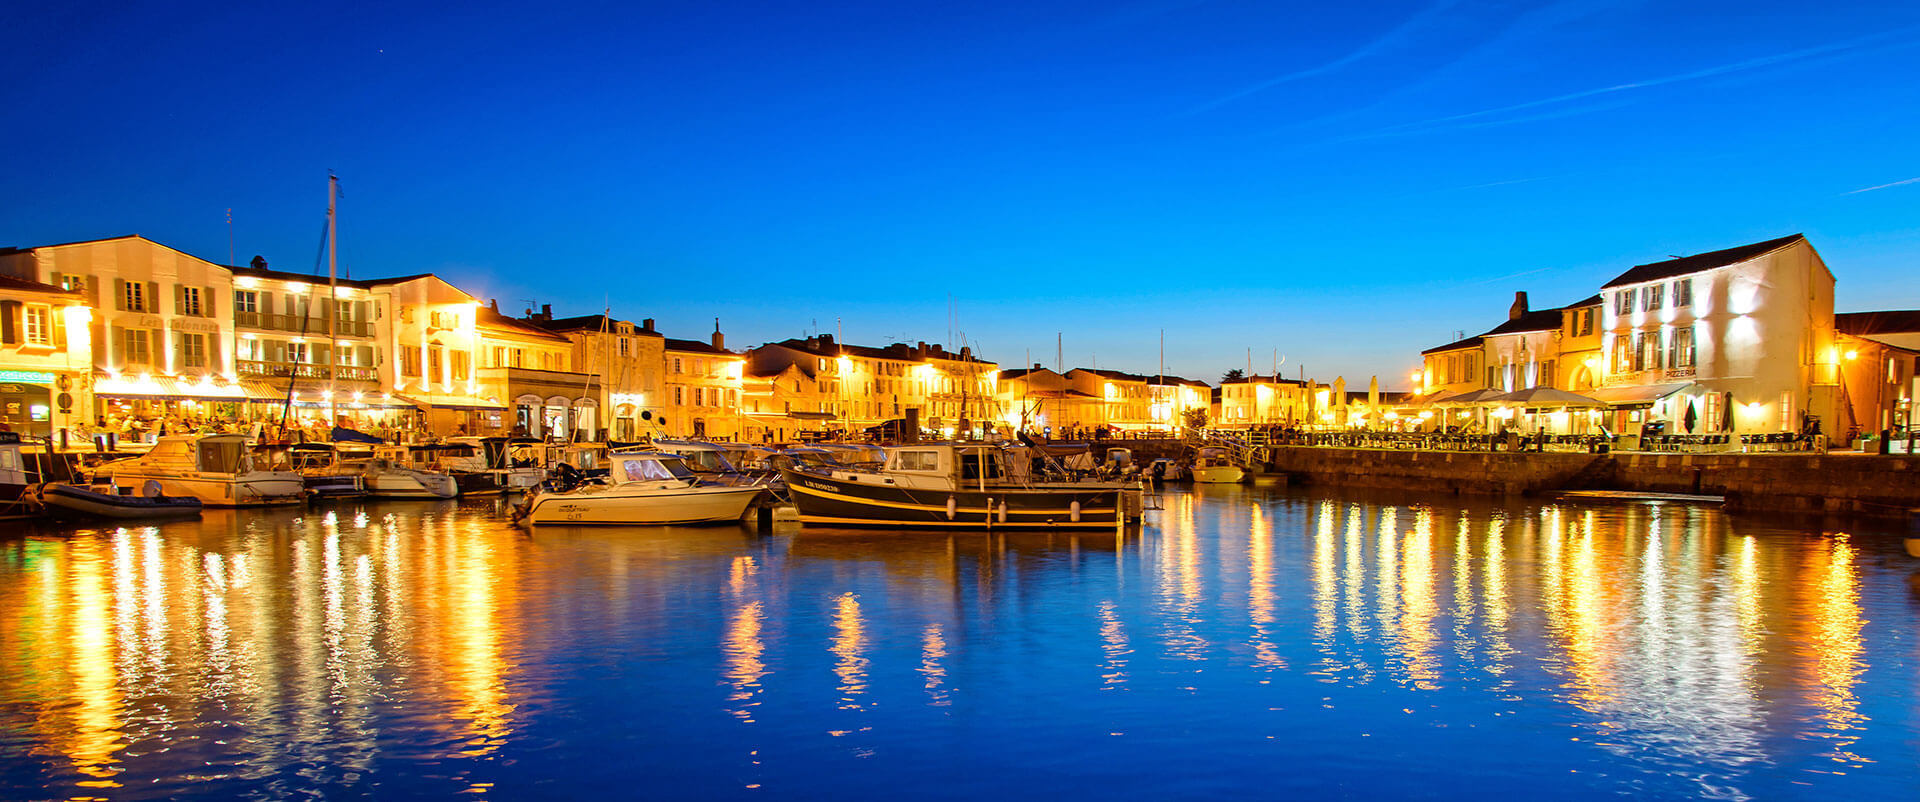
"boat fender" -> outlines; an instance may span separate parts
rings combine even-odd
[[[946,516],[948,520],[952,520],[956,517],[957,511],[957,497],[950,495],[947,500],[946,511]]]
[[[1081,521],[1081,503],[1076,499],[1070,504],[1070,521],[1077,523]]]
[[[998,522],[1003,524],[1007,522],[1008,510],[1007,505],[1003,499],[998,506],[997,514]]]
[[[141,490],[141,495],[146,498],[153,499],[160,498],[163,494],[162,484],[158,481],[153,479],[148,479],[143,484]]]

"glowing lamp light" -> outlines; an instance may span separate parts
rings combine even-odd
[[[1845,352],[1845,359],[1850,361],[1855,360],[1858,356],[1857,350],[1849,350]]]
[[[1431,411],[1423,411],[1419,414],[1418,418],[1423,421],[1430,420],[1433,414]]]

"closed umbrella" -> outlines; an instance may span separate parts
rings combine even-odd
[[[1695,429],[1698,416],[1696,404],[1693,401],[1689,401],[1683,417],[1683,428],[1688,433],[1692,433]]]

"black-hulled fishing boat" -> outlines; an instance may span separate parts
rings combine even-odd
[[[1010,469],[1004,449],[992,444],[937,443],[887,447],[885,463],[879,467],[836,467],[786,468],[781,469],[803,525],[962,529],[1037,528],[1110,528],[1139,516],[1141,491],[1135,483],[1049,482],[1034,481]]]

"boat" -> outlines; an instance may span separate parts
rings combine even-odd
[[[495,473],[485,470],[470,470],[475,464],[484,465],[481,447],[473,443],[435,443],[437,444],[383,445],[374,447],[372,455],[402,468],[447,474],[453,479],[459,496],[475,496],[497,494],[503,490]]]
[[[303,476],[290,470],[266,470],[258,467],[246,436],[233,434],[161,436],[151,451],[138,457],[104,464],[96,474],[96,479],[106,477],[120,493],[131,493],[143,488],[148,480],[159,482],[163,496],[194,496],[206,506],[234,507],[300,503],[306,500]]]
[[[440,465],[456,477],[464,495],[482,492],[523,492],[533,489],[547,478],[540,452],[544,442],[534,438],[485,437],[463,436],[448,439],[447,445],[470,447],[465,453],[445,452],[439,458]],[[460,474],[483,474],[486,478],[464,479]],[[489,491],[483,489],[490,485],[496,489]]]
[[[1239,483],[1245,480],[1246,474],[1244,468],[1234,462],[1228,449],[1217,446],[1207,446],[1197,449],[1190,472],[1193,481],[1197,483]]]
[[[727,522],[742,520],[751,504],[763,494],[763,487],[704,484],[680,457],[660,451],[616,452],[609,455],[609,476],[603,481],[581,483],[571,488],[538,490],[523,507],[522,520],[532,524],[599,525],[646,525]]]
[[[928,443],[885,447],[886,459],[881,467],[785,467],[781,470],[803,525],[910,527],[957,529],[1036,528],[1110,529],[1138,516],[1143,497],[1137,483],[1036,481],[1015,475],[1001,446],[985,443]]]
[[[256,452],[284,458],[288,468],[302,476],[305,489],[309,496],[316,499],[333,498],[352,498],[366,495],[366,488],[361,470],[342,464],[344,458],[334,445],[323,443],[301,443],[288,446],[262,445],[256,447]]]
[[[758,476],[742,470],[729,459],[725,448],[718,444],[702,441],[690,441],[661,439],[653,442],[651,450],[681,457],[688,467],[703,483],[712,484],[744,485],[752,484],[771,477],[764,472]]]
[[[459,495],[459,486],[454,477],[444,472],[404,465],[386,458],[370,456],[343,460],[339,464],[342,470],[357,471],[364,485],[365,495],[375,498],[398,499],[450,499]]]
[[[204,506],[201,500],[188,496],[167,496],[162,494],[160,483],[150,479],[139,494],[117,493],[111,485],[93,487],[66,483],[46,483],[39,486],[36,495],[41,506],[53,515],[73,515],[123,520],[198,517]]]
[[[12,432],[0,432],[0,520],[31,518],[37,513],[30,504],[30,488],[38,480],[30,476],[28,463],[19,434]]]

